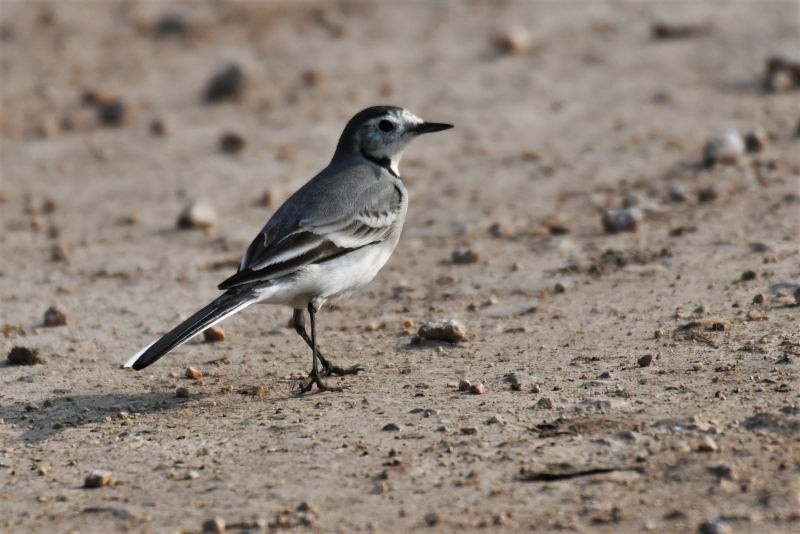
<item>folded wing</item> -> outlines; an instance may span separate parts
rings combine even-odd
[[[310,202],[325,204],[299,210],[305,214],[294,227],[284,227],[270,222],[259,234],[245,253],[237,273],[219,285],[219,289],[227,289],[254,282],[266,281],[289,274],[306,265],[317,263],[365,246],[382,241],[389,237],[402,212],[403,194],[399,188],[385,180],[375,180],[356,195],[354,203],[341,202],[335,198],[314,199]],[[341,205],[348,209],[336,209]]]

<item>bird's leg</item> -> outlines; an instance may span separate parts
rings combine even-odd
[[[316,348],[315,317],[316,309],[313,303],[309,303],[308,309],[310,317],[311,328],[312,370],[307,377],[305,386],[300,389],[301,393],[305,393],[311,390],[315,383],[320,391],[341,391],[341,389],[328,386],[322,382],[318,366],[318,358],[319,354]]]
[[[332,375],[340,376],[357,374],[360,371],[364,370],[363,366],[359,365],[355,365],[346,369],[335,365],[326,360],[318,349],[316,349],[316,355],[322,367],[321,374],[322,378]],[[298,309],[294,310],[293,321],[293,325],[296,331],[302,338],[306,342],[309,347],[313,349],[313,344],[306,331],[304,310]]]

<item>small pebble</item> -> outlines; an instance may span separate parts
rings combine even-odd
[[[37,472],[39,476],[46,476],[50,471],[50,467],[44,464],[40,464],[37,468]]]
[[[601,220],[603,227],[607,233],[636,232],[640,221],[643,219],[643,213],[637,208],[626,208],[622,209],[615,209],[607,210],[603,215]]]
[[[469,391],[471,384],[468,380],[462,380],[458,383],[458,387],[459,391]]]
[[[109,485],[113,482],[113,476],[111,472],[103,470],[92,470],[85,478],[84,483],[84,487],[91,488],[98,488]]]
[[[184,387],[179,387],[178,389],[177,387],[175,394],[177,398],[189,398],[190,394],[188,389]]]
[[[453,319],[447,320],[436,320],[427,322],[420,327],[417,334],[424,339],[445,341],[451,343],[457,343],[464,340],[466,336],[466,329],[464,325],[458,321]]]
[[[47,327],[62,326],[67,325],[67,317],[66,313],[64,309],[56,306],[54,306],[45,311],[43,322],[43,326]]]
[[[71,253],[69,245],[58,243],[52,246],[51,251],[51,261],[56,262],[60,262],[71,263]]]
[[[538,384],[533,384],[531,387],[531,392],[535,394],[536,394],[540,393],[541,389],[540,385]]]
[[[517,371],[510,374],[505,377],[503,381],[512,385],[513,386],[520,386],[519,390],[523,385],[531,383],[534,380],[532,376],[526,373],[521,371]]]
[[[532,39],[530,33],[524,28],[520,26],[516,26],[496,36],[494,40],[495,44],[502,53],[512,55],[516,55],[524,53],[531,49],[532,43]]]
[[[99,105],[97,109],[98,117],[99,121],[106,126],[117,127],[129,122],[132,118],[132,108],[124,103],[121,99],[116,99],[109,102]]]
[[[382,428],[382,431],[388,431],[395,432],[400,430],[400,426],[394,423],[389,423]]]
[[[196,201],[187,205],[177,220],[177,227],[184,229],[206,229],[215,225],[217,221],[217,214],[213,207],[209,204],[203,201]]]
[[[429,527],[434,527],[438,525],[441,521],[439,517],[436,513],[433,512],[426,514],[424,518],[426,523]],[[404,518],[405,513],[401,514]]]
[[[203,332],[203,337],[206,342],[219,342],[225,340],[225,336],[224,332],[221,328],[215,327],[210,327]]]
[[[693,370],[698,372],[703,370],[703,366],[701,363],[697,363],[693,365]]]
[[[210,519],[204,522],[202,526],[202,532],[210,534],[224,534],[226,531],[226,524],[223,518],[219,517],[215,517],[217,518]]]
[[[251,390],[251,394],[254,396],[259,397],[264,396],[265,392],[265,391],[263,386],[254,386]]]
[[[224,100],[235,100],[241,97],[245,86],[244,74],[241,68],[236,64],[229,64],[216,73],[209,83],[205,95],[207,102],[218,102]]]
[[[39,406],[34,403],[29,403],[25,406],[25,410],[28,411],[38,411],[40,410]]]
[[[458,265],[465,265],[477,263],[481,260],[481,255],[477,252],[470,249],[459,249],[452,252],[451,259],[452,263]]]
[[[760,294],[755,295],[752,302],[757,305],[761,305],[765,304],[767,300],[767,296],[762,293],[758,293]]]
[[[653,358],[652,354],[646,354],[638,359],[637,362],[640,367],[647,367],[651,366],[653,359]]]
[[[320,515],[318,509],[314,506],[306,501],[304,501],[298,506],[297,510],[298,512],[316,515]]]
[[[117,96],[110,92],[99,89],[86,89],[82,94],[83,103],[90,106],[97,106],[107,104],[118,100]]]
[[[203,376],[202,372],[190,366],[186,369],[185,374],[186,377],[193,380],[200,380]]]
[[[698,202],[702,203],[706,203],[714,201],[718,198],[718,194],[714,187],[701,188],[697,193]]]
[[[729,130],[718,134],[711,138],[703,148],[702,155],[704,163],[710,167],[719,164],[735,164],[739,162],[741,156],[745,151],[745,143],[741,135],[736,130]]]
[[[279,196],[277,192],[272,189],[268,189],[263,192],[256,203],[257,205],[267,207],[271,207],[277,205]]]
[[[463,434],[470,435],[475,435],[478,433],[478,429],[475,427],[461,427],[459,431]]]
[[[752,270],[748,270],[744,272],[743,272],[741,276],[741,280],[744,281],[751,281],[757,279],[758,276],[756,272]]]
[[[238,133],[234,132],[227,132],[220,136],[219,141],[220,148],[227,153],[238,153],[246,147],[247,141],[245,137]]]
[[[44,214],[52,214],[58,210],[58,202],[51,198],[46,198],[43,202],[41,208],[41,212]]]
[[[485,387],[483,383],[479,382],[471,385],[469,389],[469,393],[477,395],[481,395],[485,393]]]
[[[174,122],[170,118],[164,117],[160,117],[153,120],[150,124],[150,133],[155,136],[160,136],[158,137],[169,135],[174,129]]]
[[[171,12],[164,15],[156,26],[155,32],[158,37],[180,36],[186,34],[189,28],[185,18],[181,13],[175,12]]]
[[[25,347],[16,346],[12,348],[7,357],[9,365],[24,365],[47,364],[46,360],[40,355],[38,350]]]
[[[767,59],[764,80],[764,89],[771,92],[782,92],[791,90],[796,88],[800,88],[800,62],[788,60],[782,57],[775,56]]]
[[[698,451],[703,452],[715,452],[718,450],[718,446],[711,436],[706,435],[698,445]]]
[[[797,305],[800,305],[800,287],[799,287],[795,290],[794,295],[795,301]]]
[[[678,184],[671,186],[668,192],[669,199],[674,202],[683,202],[687,200],[686,190],[684,186]]]
[[[744,136],[745,148],[748,153],[759,153],[765,149],[767,140],[767,136],[765,132],[761,130],[755,130],[750,132],[749,132]]]
[[[301,77],[302,83],[308,87],[320,87],[325,83],[326,79],[325,73],[319,70],[315,69],[311,69],[303,73]]]
[[[697,534],[732,534],[732,530],[729,525],[720,521],[707,521],[698,526]]]
[[[554,292],[557,294],[565,293],[567,289],[566,285],[563,283],[559,282],[554,285]]]
[[[564,218],[558,214],[550,214],[544,219],[543,223],[550,235],[564,235],[569,234],[570,231]]]
[[[556,406],[553,400],[547,397],[543,397],[539,399],[535,405],[535,408],[540,409],[552,409]]]
[[[513,237],[517,234],[517,230],[514,224],[506,222],[495,222],[488,229],[489,233],[492,237],[499,238],[506,238]]]
[[[186,474],[186,479],[189,480],[194,480],[200,477],[200,473],[196,471],[193,470],[189,470]]]
[[[711,24],[707,23],[683,23],[657,22],[652,25],[651,30],[651,34],[653,38],[658,40],[683,39],[701,36],[705,35],[711,32],[713,28]]]
[[[654,333],[654,338],[656,339],[660,339],[664,337],[665,337],[666,333],[662,330],[655,330]]]

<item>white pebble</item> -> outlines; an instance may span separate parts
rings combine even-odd
[[[711,138],[704,147],[702,152],[703,160],[708,166],[712,166],[716,164],[736,164],[745,150],[745,142],[741,135],[735,130],[728,130],[720,133]]]
[[[209,203],[202,201],[199,201],[188,204],[179,217],[177,222],[178,228],[191,229],[198,228],[202,229],[209,228],[215,225],[217,221],[217,215],[214,209]]]

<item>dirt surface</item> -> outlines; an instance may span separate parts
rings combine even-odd
[[[2,181],[0,185],[0,527],[3,532],[199,532],[207,519],[223,518],[231,532],[282,527],[341,532],[465,531],[716,532],[704,520],[737,534],[800,532],[799,316],[793,293],[800,284],[798,91],[767,93],[760,82],[768,57],[798,51],[798,8],[795,2],[614,2],[322,3],[224,2],[32,2],[2,1]],[[369,287],[319,316],[323,351],[340,365],[364,364],[366,373],[330,381],[346,392],[296,396],[292,385],[310,369],[310,353],[288,324],[291,310],[256,305],[223,322],[224,342],[191,341],[140,374],[120,368],[131,355],[218,295],[216,285],[231,274],[250,240],[284,198],[326,165],[347,118],[378,102],[402,106],[429,120],[455,123],[455,129],[412,144],[400,166],[412,198],[404,233],[393,257]],[[727,165],[703,166],[702,147],[717,131],[764,131],[765,148]],[[209,79],[231,62],[239,64],[245,79],[234,102],[203,103]],[[424,321],[452,318],[465,324],[468,338],[459,344],[411,340]],[[192,200],[209,201],[219,219],[207,230],[177,229],[177,217]],[[605,233],[603,212],[627,205],[640,210],[636,232]],[[485,384],[483,396],[452,387],[462,379]],[[18,361],[44,361],[24,367],[4,363],[16,345]],[[189,365],[204,374],[199,381],[183,377]]]

